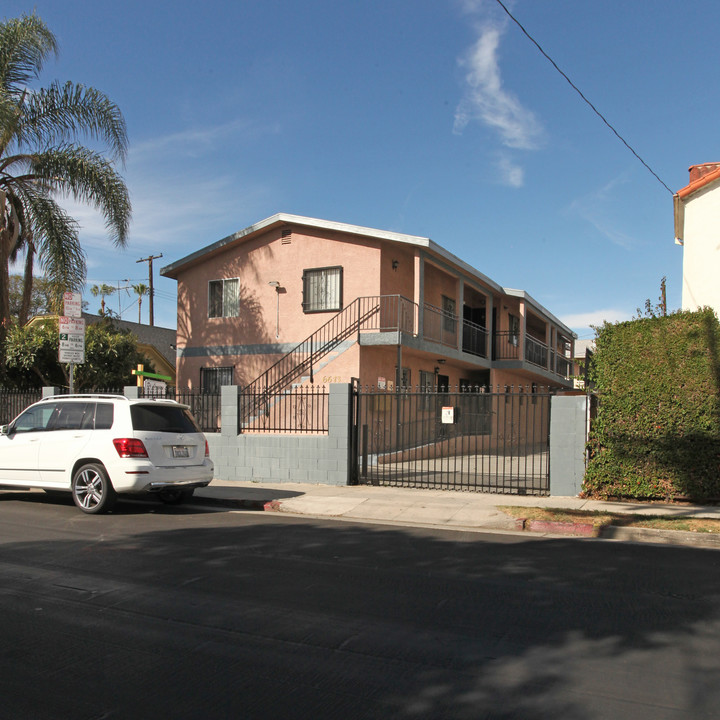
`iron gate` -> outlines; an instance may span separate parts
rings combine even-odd
[[[358,482],[378,485],[463,490],[515,494],[549,495],[549,452],[550,394],[534,392],[476,392],[410,391],[388,392],[357,390],[356,425],[353,444]]]

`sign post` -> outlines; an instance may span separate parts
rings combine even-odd
[[[85,319],[81,317],[81,311],[82,301],[80,293],[69,293],[64,293],[64,315],[59,318],[59,363],[69,363],[69,390],[72,395],[74,391],[74,365],[85,363]]]

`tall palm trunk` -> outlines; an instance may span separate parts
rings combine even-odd
[[[28,322],[32,298],[33,282],[34,282],[33,275],[35,248],[31,238],[28,238],[26,242],[26,254],[24,270],[23,291],[20,311],[18,320],[20,325],[23,326]]]
[[[5,227],[0,227],[0,378],[4,377],[6,366],[5,344],[9,327],[10,317],[9,286],[9,246],[10,242],[9,237],[9,230]]]

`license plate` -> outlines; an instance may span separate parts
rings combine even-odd
[[[173,446],[172,448],[173,458],[188,458],[189,454],[188,447],[184,446]]]

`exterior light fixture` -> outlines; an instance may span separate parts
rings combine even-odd
[[[280,338],[279,337],[279,303],[281,288],[280,281],[270,281],[268,284],[275,289],[277,298],[276,309],[276,339]]]

